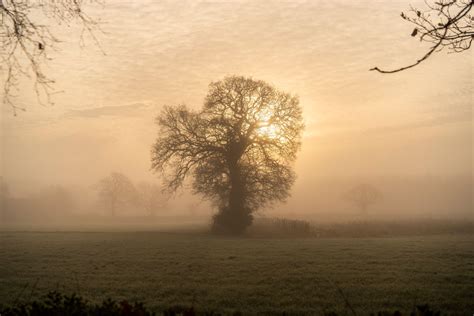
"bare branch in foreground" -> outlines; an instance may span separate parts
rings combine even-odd
[[[84,47],[84,38],[86,34],[100,47],[99,42],[95,34],[97,31],[101,31],[98,20],[91,18],[83,9],[83,0],[45,1],[16,0],[0,0],[0,47],[0,67],[2,79],[4,84],[3,91],[3,104],[10,106],[16,116],[18,110],[25,111],[25,108],[15,103],[15,99],[19,90],[18,86],[20,78],[31,78],[34,83],[34,89],[39,103],[43,105],[53,105],[52,95],[61,92],[54,89],[54,79],[48,76],[43,67],[51,60],[49,53],[56,50],[56,45],[61,41],[52,33],[50,25],[46,25],[45,21],[68,27],[73,23],[78,23],[82,25],[82,31],[80,37],[80,45]],[[95,0],[91,0],[92,3],[99,3]]]
[[[429,58],[434,52],[438,52],[446,48],[452,53],[458,53],[470,49],[474,36],[474,18],[470,13],[474,0],[442,0],[429,4],[426,0],[425,2],[428,8],[424,13],[412,7],[408,14],[402,13],[401,17],[406,20],[415,25],[415,29],[411,33],[412,37],[419,36],[420,41],[429,42],[432,46],[425,55],[412,64],[392,70],[384,70],[377,67],[371,68],[370,71],[377,71],[381,73],[394,73],[415,67]]]

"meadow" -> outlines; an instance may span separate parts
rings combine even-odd
[[[77,293],[93,302],[99,302],[106,298],[142,301],[152,310],[159,311],[172,306],[193,306],[199,311],[218,311],[224,313],[239,311],[245,314],[265,313],[322,314],[332,311],[339,313],[364,315],[382,310],[410,312],[416,304],[426,304],[447,314],[470,315],[474,312],[474,236],[470,234],[380,238],[221,238],[196,233],[119,232],[1,232],[0,237],[0,305],[35,299],[51,290],[57,290],[63,293]]]

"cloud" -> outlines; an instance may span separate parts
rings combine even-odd
[[[147,109],[148,110],[153,107],[150,103],[135,103],[131,104],[115,106],[107,106],[95,107],[86,109],[78,110],[72,110],[65,113],[65,117],[71,118],[72,117],[88,118],[109,117],[124,117],[137,116],[141,115],[143,110]]]
[[[396,132],[417,129],[422,128],[426,128],[444,125],[448,124],[472,122],[472,114],[468,111],[463,111],[461,112],[455,112],[451,114],[446,113],[446,114],[439,115],[431,118],[399,125],[386,126],[371,128],[364,131],[364,133],[374,134],[390,132]]]

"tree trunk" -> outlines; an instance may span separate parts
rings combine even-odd
[[[115,198],[112,198],[111,203],[111,216],[114,217],[115,215],[115,207],[116,203]]]
[[[237,162],[230,166],[230,181],[231,185],[228,204],[229,206],[229,211],[236,214],[241,212],[244,207],[244,203],[243,188],[240,169]]]
[[[231,234],[242,234],[248,226],[252,223],[252,219],[251,210],[246,206],[245,181],[242,177],[242,171],[239,163],[243,146],[236,144],[233,151],[230,152],[228,164],[230,184],[228,201],[222,205],[218,213],[214,217],[214,224],[213,229],[215,232]]]

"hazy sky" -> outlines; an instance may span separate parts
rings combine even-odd
[[[335,1],[106,1],[103,7],[89,7],[91,16],[98,16],[103,22],[104,34],[98,34],[105,55],[86,37],[87,47],[80,50],[78,29],[73,25],[67,30],[53,28],[63,42],[47,68],[47,73],[57,81],[56,88],[64,92],[55,96],[56,106],[44,107],[37,104],[29,82],[22,82],[18,103],[28,109],[14,118],[9,108],[3,108],[1,114],[1,173],[18,190],[30,186],[57,183],[89,185],[112,170],[122,171],[135,180],[150,178],[150,147],[158,132],[153,120],[163,105],[186,104],[197,109],[201,106],[209,83],[232,74],[250,76],[270,82],[280,89],[299,95],[306,123],[303,146],[296,165],[298,179],[294,189],[294,200],[313,194],[307,188],[322,178],[404,175],[462,175],[472,177],[472,151],[473,59],[472,50],[461,54],[437,54],[416,68],[392,76],[367,71],[374,66],[392,68],[413,62],[427,50],[428,46],[411,37],[412,26],[400,18],[400,12],[406,10],[410,3],[423,7],[423,2],[407,0],[387,1],[375,0]]]

